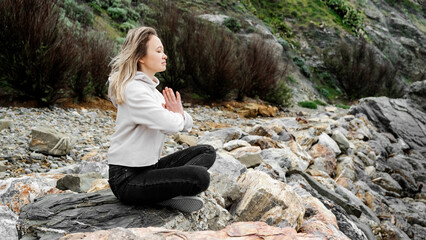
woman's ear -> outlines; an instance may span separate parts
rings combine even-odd
[[[144,61],[141,59],[143,58],[139,59],[138,61],[140,64],[144,64]]]

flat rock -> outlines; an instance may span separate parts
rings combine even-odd
[[[18,230],[23,237],[32,238],[58,238],[69,233],[82,232],[91,232],[99,230],[105,230],[120,227],[124,228],[147,227],[163,227],[169,229],[176,229],[185,231],[194,230],[220,229],[226,226],[231,218],[228,212],[217,204],[211,192],[205,192],[200,195],[204,200],[205,204],[202,210],[189,214],[184,214],[176,210],[154,206],[131,206],[120,203],[110,190],[97,191],[99,192],[78,194],[70,193],[49,195],[39,198],[34,203],[28,204],[21,209],[18,222]]]

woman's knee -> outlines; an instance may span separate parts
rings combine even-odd
[[[192,182],[196,185],[198,191],[200,192],[204,191],[209,187],[210,183],[210,175],[207,170],[206,168],[198,166],[187,166],[190,168],[188,169],[191,173]]]
[[[216,159],[216,151],[213,146],[205,144],[203,145],[198,145],[201,146],[204,148],[203,155],[207,162],[208,162],[207,165],[208,165],[207,168],[210,168],[214,163]]]

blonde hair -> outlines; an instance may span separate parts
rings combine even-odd
[[[151,35],[157,36],[155,29],[148,27],[140,27],[133,29],[129,30],[120,52],[117,56],[113,58],[110,64],[112,70],[109,76],[109,82],[108,95],[117,105],[121,104],[125,102],[124,90],[129,81],[134,78],[138,69],[138,60],[145,56],[147,51],[147,43]]]

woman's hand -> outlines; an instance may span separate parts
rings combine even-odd
[[[165,87],[166,88],[162,91],[165,99],[165,104],[163,104],[163,107],[170,111],[181,114],[184,118],[184,113],[182,104],[181,99],[180,93],[178,92],[176,92],[176,96],[171,88]]]

